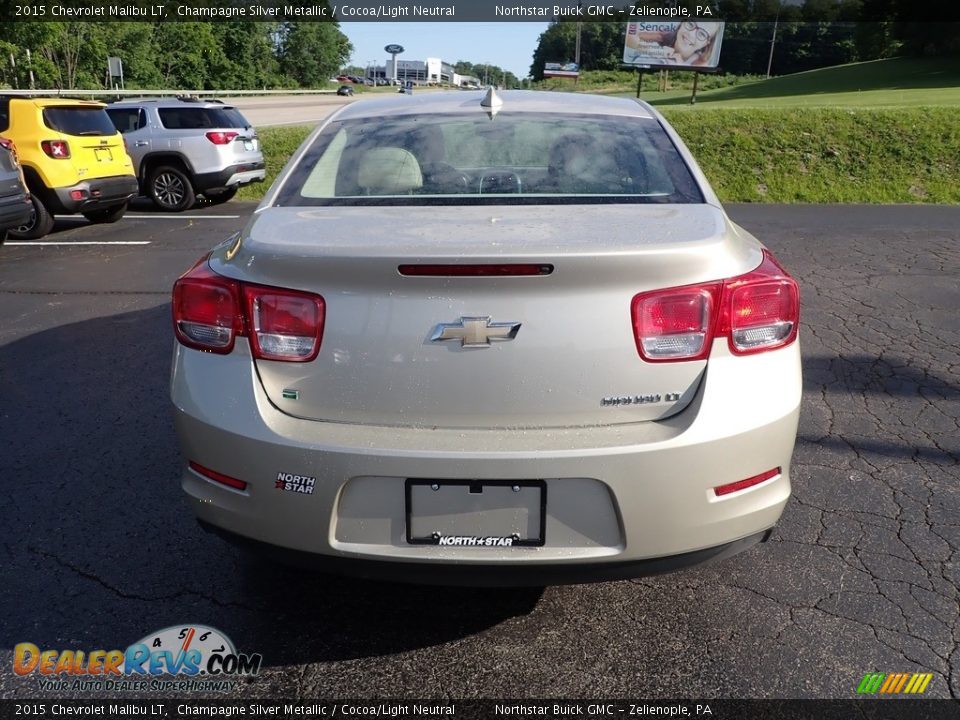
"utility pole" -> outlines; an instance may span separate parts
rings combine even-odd
[[[578,84],[579,80],[580,66],[581,42],[582,24],[578,19],[576,26],[575,58],[574,61],[577,66],[577,74],[575,78],[575,84]],[[578,2],[578,12],[582,7],[582,2]]]
[[[770,44],[770,51],[768,61],[768,65],[766,74],[766,78],[770,80],[771,74],[773,57],[778,25],[779,14],[781,7],[778,3],[778,7],[775,19],[772,36]]]

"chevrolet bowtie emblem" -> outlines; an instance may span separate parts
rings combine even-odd
[[[490,323],[490,316],[484,317],[461,317],[457,323],[441,323],[436,326],[430,340],[436,342],[448,340],[461,340],[461,347],[489,347],[491,341],[506,341],[515,338],[522,323],[509,322],[503,323]]]

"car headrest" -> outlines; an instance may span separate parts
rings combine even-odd
[[[384,195],[408,193],[421,188],[423,184],[423,178],[420,166],[416,159],[409,151],[395,147],[374,148],[362,156],[358,170],[358,185],[370,194]]]

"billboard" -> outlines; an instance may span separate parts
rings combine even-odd
[[[564,77],[577,78],[579,75],[579,65],[575,63],[566,63],[548,62],[544,65],[543,78],[558,77]]]
[[[720,50],[724,28],[724,22],[707,22],[698,20],[679,22],[630,22],[627,27],[623,60],[625,64],[653,67],[685,67],[705,69],[716,69],[719,64]]]

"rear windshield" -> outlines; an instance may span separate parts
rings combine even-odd
[[[250,125],[240,111],[232,107],[205,108],[173,107],[171,108],[160,108],[158,112],[163,126],[169,129],[201,129],[246,128]]]
[[[117,130],[104,109],[97,107],[83,107],[72,106],[68,107],[44,107],[42,114],[44,123],[48,128],[65,134],[77,136],[112,136],[117,134]]]
[[[348,205],[521,204],[580,203],[703,202],[702,194],[682,158],[659,123],[654,119],[613,116],[498,113],[493,119],[483,112],[460,115],[408,116],[333,122],[318,136],[293,171],[278,197],[277,205]]]

